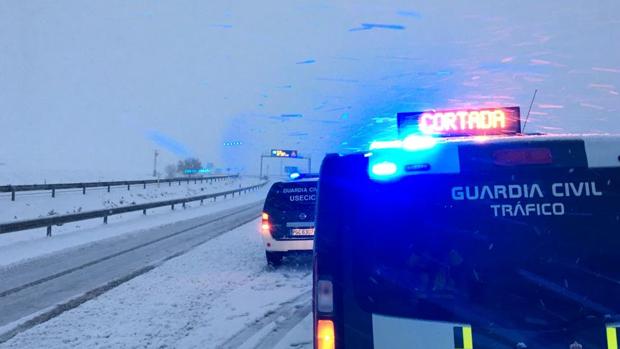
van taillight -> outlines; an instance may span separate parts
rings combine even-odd
[[[331,317],[334,310],[334,294],[332,281],[319,278],[316,282],[314,291],[315,295],[316,317],[317,321],[315,325],[315,349],[335,349],[335,333],[333,320],[329,319]]]
[[[265,233],[270,233],[271,229],[271,225],[269,221],[269,216],[267,213],[263,212],[261,217],[262,219],[261,224],[261,228],[264,234]]]
[[[335,335],[334,324],[332,320],[318,320],[316,327],[316,336],[315,340],[317,349],[335,349]]]
[[[549,164],[553,163],[553,159],[551,150],[547,148],[524,148],[522,149],[506,149],[498,150],[493,152],[493,159],[495,164],[501,166],[535,165]]]
[[[316,294],[317,304],[317,310],[322,313],[329,313],[333,312],[333,285],[331,281],[327,280],[318,280],[316,288],[317,296]]]

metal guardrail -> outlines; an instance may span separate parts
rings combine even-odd
[[[185,209],[186,203],[198,201],[202,204],[204,200],[211,199],[217,200],[217,197],[223,197],[239,195],[250,191],[254,191],[266,185],[269,182],[265,181],[256,185],[227,191],[185,198],[162,201],[128,206],[77,213],[26,220],[0,224],[0,234],[45,227],[47,228],[47,236],[51,236],[52,230],[52,226],[56,225],[59,226],[67,223],[98,218],[103,218],[103,223],[106,224],[109,216],[130,212],[142,211],[145,216],[148,209],[170,206],[173,211],[176,205],[181,205]]]
[[[107,187],[107,191],[110,192],[110,187],[125,186],[130,190],[132,185],[142,185],[145,190],[147,184],[155,184],[168,183],[170,187],[173,183],[178,182],[179,186],[183,182],[189,183],[193,181],[194,183],[206,181],[208,182],[221,181],[230,178],[235,178],[239,175],[214,175],[216,176],[196,177],[180,177],[165,179],[139,180],[117,181],[95,182],[82,182],[68,183],[46,184],[20,185],[8,185],[0,186],[0,192],[11,193],[11,201],[15,201],[16,192],[33,191],[42,191],[51,190],[51,195],[54,199],[57,189],[82,189],[82,193],[86,195],[86,188]]]

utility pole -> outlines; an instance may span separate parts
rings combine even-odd
[[[153,173],[153,177],[156,178],[157,176],[157,158],[159,154],[157,150],[154,150],[154,158]]]

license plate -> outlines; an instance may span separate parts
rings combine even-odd
[[[292,236],[313,236],[315,231],[315,229],[313,228],[295,228],[291,229]]]

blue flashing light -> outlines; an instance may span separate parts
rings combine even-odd
[[[436,146],[442,141],[434,137],[416,134],[412,134],[401,140],[383,141],[376,141],[371,143],[371,151],[363,156],[369,157],[369,174],[370,178],[378,181],[392,181],[404,175],[413,174],[419,172],[429,171],[431,166],[429,158],[433,158],[441,149]]]
[[[391,141],[373,141],[370,145],[370,150],[381,149],[401,148],[403,145],[402,141],[398,140],[393,140]]]
[[[423,136],[414,134],[407,137],[403,140],[379,141],[373,141],[370,145],[370,150],[385,149],[403,149],[408,151],[412,151],[425,150],[433,148],[437,143],[437,139],[429,136]]]
[[[373,175],[380,177],[385,177],[394,175],[397,171],[398,167],[397,166],[394,162],[386,161],[378,163],[372,165],[371,171]]]
[[[402,142],[402,147],[406,150],[410,151],[425,150],[433,148],[437,143],[437,139],[427,136],[422,136],[414,134],[405,138]]]
[[[293,180],[299,179],[301,176],[302,175],[298,172],[292,172],[294,173],[290,173],[289,176],[290,179]]]

